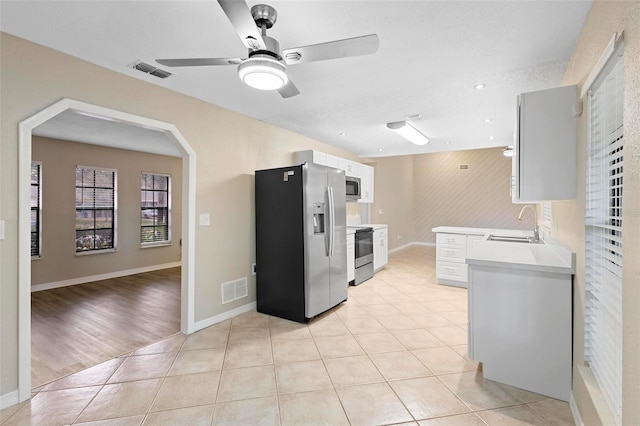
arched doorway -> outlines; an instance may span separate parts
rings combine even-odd
[[[182,209],[182,249],[181,304],[181,332],[186,333],[194,332],[194,306],[195,264],[194,260],[195,244],[195,166],[196,155],[192,148],[173,124],[69,99],[63,99],[24,120],[19,124],[18,205],[18,292],[19,327],[18,344],[18,386],[19,400],[24,401],[31,396],[31,256],[30,247],[30,192],[32,141],[33,130],[38,126],[52,119],[63,112],[70,111],[100,120],[147,129],[161,133],[182,158],[182,180],[183,184]],[[108,141],[95,144],[110,146]],[[136,145],[136,150],[140,151],[145,150]]]

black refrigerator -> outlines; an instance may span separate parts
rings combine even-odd
[[[346,192],[344,171],[316,164],[306,163],[298,166],[255,171],[255,182],[257,291],[257,310],[263,313],[303,323],[347,299],[346,216]]]

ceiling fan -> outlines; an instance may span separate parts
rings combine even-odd
[[[171,67],[238,65],[237,71],[240,78],[246,85],[263,90],[277,90],[283,98],[289,98],[300,93],[287,74],[287,65],[308,62],[372,54],[377,51],[379,43],[378,36],[374,34],[311,45],[280,50],[278,41],[266,35],[266,31],[276,23],[277,13],[273,7],[263,4],[256,4],[250,9],[244,0],[217,0],[243,42],[248,49],[248,58],[203,58],[157,59],[156,62]]]

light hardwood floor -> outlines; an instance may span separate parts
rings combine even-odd
[[[32,293],[32,384],[34,388],[59,378],[113,358],[180,332],[180,267],[157,271]]]

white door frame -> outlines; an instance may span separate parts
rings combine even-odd
[[[65,98],[46,108],[19,123],[18,182],[18,343],[18,396],[20,402],[30,398],[31,394],[31,263],[30,240],[30,190],[32,151],[32,129],[63,112],[69,110],[86,113],[92,116],[135,126],[149,128],[162,132],[172,141],[182,154],[182,249],[181,302],[181,332],[188,334],[195,331],[195,306],[194,299],[195,277],[195,186],[195,170],[196,154],[179,131],[173,124],[160,121]]]

